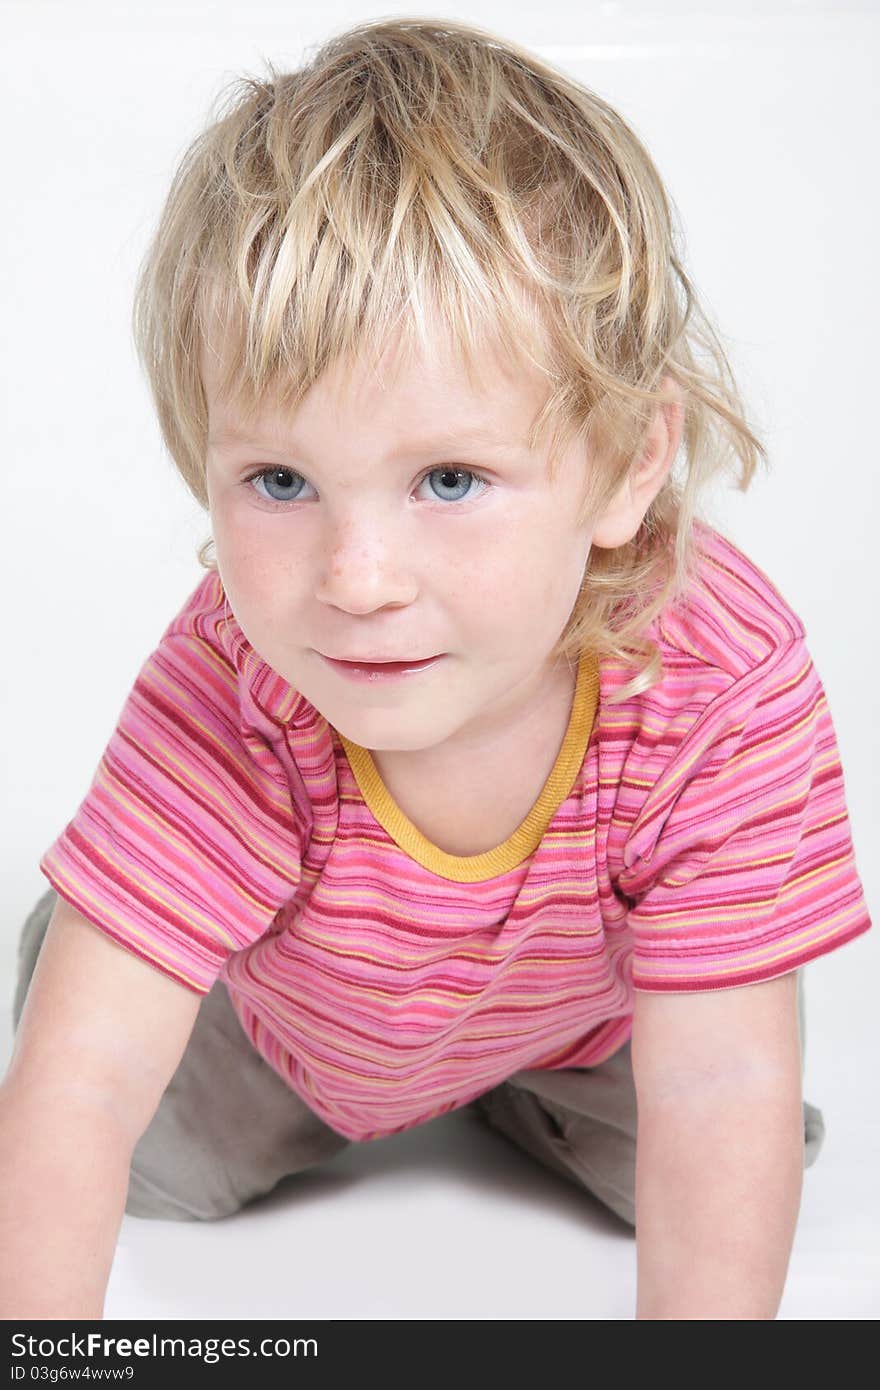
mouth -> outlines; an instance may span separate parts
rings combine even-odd
[[[318,651],[319,657],[330,667],[341,674],[355,679],[379,681],[417,674],[430,668],[442,659],[445,654],[441,653],[428,658],[397,661],[368,662],[360,660],[354,661],[331,658]]]

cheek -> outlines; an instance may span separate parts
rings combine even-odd
[[[246,634],[272,630],[274,619],[286,617],[297,604],[302,578],[289,556],[277,558],[266,551],[265,545],[248,544],[246,538],[237,530],[233,538],[214,535],[219,572],[232,610]]]
[[[459,525],[447,549],[437,557],[437,574],[434,559],[422,571],[422,578],[429,590],[441,588],[443,597],[449,605],[472,611],[477,623],[481,613],[497,613],[508,597],[513,601],[516,591],[522,589],[528,571],[518,539],[519,529],[513,517],[508,524],[501,519],[487,525],[483,516],[479,525],[472,528]]]
[[[546,616],[555,615],[567,598],[571,580],[568,568],[560,568],[560,537],[542,526],[511,514],[499,524],[489,529],[484,526],[472,544],[459,545],[454,562],[446,565],[443,586],[443,601],[471,624],[472,631],[520,628],[530,630]]]
[[[456,592],[508,597],[512,605],[547,606],[555,613],[561,606],[573,603],[579,589],[590,553],[590,536],[582,529],[574,531],[568,520],[555,509],[542,510],[537,503],[528,507],[511,509],[488,531],[484,528],[477,545],[464,547],[454,568],[450,567]]]
[[[234,591],[243,603],[278,604],[280,598],[293,592],[296,568],[296,548],[284,543],[282,528],[274,529],[255,509],[240,505],[237,498],[222,495],[213,499],[211,514],[212,529],[220,574],[231,600]]]
[[[566,537],[564,550],[561,544],[557,551],[555,565],[550,565],[547,572],[547,600],[557,608],[565,608],[567,613],[573,607],[581,587],[591,551],[591,537],[580,535]]]

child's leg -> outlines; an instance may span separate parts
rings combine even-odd
[[[629,1041],[606,1061],[595,1068],[520,1071],[473,1102],[475,1108],[489,1123],[547,1167],[588,1190],[629,1225],[635,1227],[635,1175],[637,1110]],[[825,1125],[821,1111],[804,1100],[804,1168],[815,1162],[824,1140]],[[805,1046],[805,1017],[803,993],[803,971],[797,972],[802,1072]]]
[[[597,1068],[520,1071],[473,1102],[474,1107],[492,1126],[543,1165],[589,1191],[631,1227],[635,1226],[635,1204],[636,1104],[628,1042]]]
[[[133,1151],[126,1212],[137,1217],[176,1220],[211,1220],[231,1214],[272,1189],[282,1178],[325,1160],[350,1142],[325,1124],[253,1049],[233,1009],[225,985],[219,979],[202,1001],[190,1039],[155,1114]],[[18,974],[13,1009],[13,1026],[17,1028],[30,981],[57,896],[51,887],[38,901],[25,922],[19,941]]]

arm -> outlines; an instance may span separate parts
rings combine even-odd
[[[107,938],[64,900],[59,898],[49,924],[18,1027],[12,1059],[0,1093],[0,1319],[100,1318],[124,1209],[133,1149],[155,1112],[192,1031],[201,998]]]
[[[638,1108],[636,1175],[637,1319],[774,1319],[781,1301],[800,1205],[803,1171],[803,1131],[801,1065],[795,971],[771,981],[730,989],[686,994],[636,993],[631,1047]]]

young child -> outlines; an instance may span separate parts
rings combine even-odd
[[[367,22],[330,40],[299,71],[246,80],[183,158],[140,275],[134,325],[167,446],[190,491],[209,512],[216,555],[143,664],[82,803],[39,862],[49,884],[21,933],[14,1055],[0,1094],[4,1317],[100,1317],[122,1214],[185,1220],[222,1218],[339,1150],[465,1106],[636,1229],[639,1318],[774,1318],[782,1295],[805,1169],[822,1146],[822,1113],[803,1100],[803,966],[869,930],[834,727],[802,623],[769,578],[699,513],[704,490],[736,458],[743,491],[766,451],[748,427],[726,358],[678,258],[668,198],[648,153],[624,120],[596,95],[519,47],[465,24],[409,18]]]

